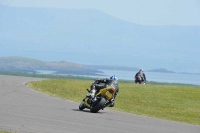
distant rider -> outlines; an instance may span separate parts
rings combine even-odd
[[[135,78],[135,80],[138,75],[141,79],[141,82],[146,83],[146,77],[144,72],[143,69],[140,69],[139,72],[136,73]],[[136,80],[135,82],[137,82]]]
[[[113,97],[107,104],[109,107],[113,107],[114,105],[114,101],[119,91],[118,80],[118,78],[114,75],[115,76],[111,76],[108,80],[108,78],[103,79],[99,79],[95,80],[93,84],[91,85],[90,90],[94,90],[95,88],[96,92],[95,94],[96,94],[102,89],[107,87],[108,86],[112,86],[114,87],[116,91]]]

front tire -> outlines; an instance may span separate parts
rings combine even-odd
[[[85,109],[84,101],[82,101],[79,106],[79,110],[81,110]]]
[[[103,97],[99,100],[100,101],[93,106],[93,104],[90,109],[90,110],[92,113],[96,113],[101,109],[103,109],[106,102],[106,99]]]

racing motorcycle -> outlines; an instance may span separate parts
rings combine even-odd
[[[85,89],[89,92],[88,93],[81,103],[80,102],[79,109],[82,110],[86,108],[91,110],[89,111],[96,114],[99,110],[103,109],[102,110],[106,107],[110,106],[109,101],[110,100],[112,99],[116,91],[114,87],[110,86],[105,88],[101,89],[96,95],[96,91],[97,90],[93,89],[90,91],[91,90]]]
[[[135,77],[135,81],[136,85],[137,83],[141,84],[145,84],[145,83],[141,76],[140,77],[139,75]]]

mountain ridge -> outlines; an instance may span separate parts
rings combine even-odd
[[[55,61],[49,62],[43,61],[36,59],[29,58],[23,57],[10,56],[8,57],[0,57],[0,71],[6,71],[23,72],[36,73],[40,70],[42,70],[46,71],[46,70],[50,71],[54,71],[54,74],[77,74],[82,75],[80,74],[87,75],[101,75],[101,71],[100,71],[93,69],[88,68],[80,64],[76,63],[69,62],[63,61]]]
[[[76,63],[64,61],[44,61],[36,59],[24,57],[9,56],[7,57],[0,57],[0,71],[22,72],[34,73],[38,73],[41,71],[51,71],[53,75],[54,74],[66,74],[85,75],[97,75],[95,76],[101,75],[102,77],[103,73],[101,70],[110,70],[129,71],[137,71],[140,69],[136,67],[120,66],[114,66],[94,65],[87,65]],[[145,70],[146,72],[150,72],[169,73],[175,73],[174,71],[170,71],[164,68],[156,68],[158,69]],[[192,74],[183,72],[181,73],[188,74]]]
[[[200,26],[177,26],[173,25],[163,26],[145,26],[123,21],[99,11],[92,9],[85,10],[67,9],[35,8],[27,8],[17,7],[1,6],[0,10],[1,12],[0,18],[1,22],[0,25],[0,38],[2,46],[1,47],[0,52],[2,56],[17,56],[26,57],[45,60],[45,61],[62,60],[66,60],[72,62],[78,62],[82,64],[95,65],[105,65],[130,66],[128,67],[137,66],[145,69],[164,68],[169,70],[191,72],[200,72],[200,62],[194,58],[198,54],[200,47],[198,44],[200,43]],[[197,65],[191,65],[191,63],[195,63]]]

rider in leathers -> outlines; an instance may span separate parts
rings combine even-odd
[[[144,82],[146,82],[146,77],[144,71],[143,73],[143,69],[140,69],[139,72],[136,73],[135,77],[136,79],[136,76],[140,76],[142,78],[142,82],[146,83]]]
[[[99,91],[100,90],[107,87],[108,86],[112,86],[114,87],[116,91],[113,97],[107,104],[108,105],[110,106],[108,107],[113,107],[114,105],[114,101],[119,91],[118,80],[118,78],[114,75],[115,76],[111,76],[109,80],[108,78],[103,79],[99,79],[95,80],[96,81],[92,84],[90,89],[93,90],[91,89],[96,89],[96,95]]]

